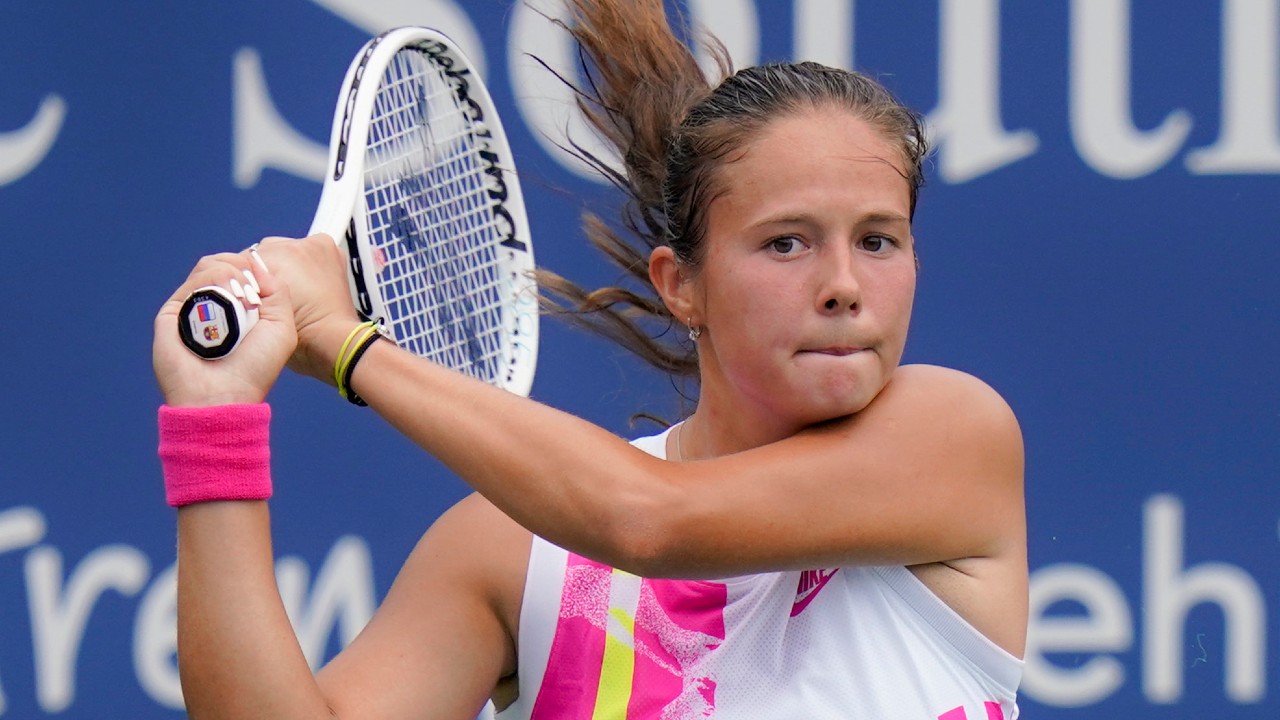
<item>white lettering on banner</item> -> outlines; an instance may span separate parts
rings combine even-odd
[[[0,554],[28,547],[37,543],[45,536],[46,526],[43,515],[36,508],[26,507],[18,507],[0,511]]]
[[[1030,612],[1032,632],[1028,634],[1022,690],[1040,702],[1060,707],[1081,707],[1097,703],[1114,693],[1125,681],[1124,667],[1118,659],[1100,653],[1115,653],[1127,651],[1133,643],[1133,622],[1125,597],[1116,582],[1100,570],[1086,565],[1063,563],[1045,567],[1035,572],[1030,585]],[[1068,652],[1097,654],[1075,667],[1061,668],[1045,658],[1047,654]],[[1054,603],[1071,600],[1084,608],[1083,615],[1047,616],[1046,612]]]
[[[55,548],[43,545],[30,550],[26,558],[26,577],[35,657],[37,698],[42,709],[52,713],[64,711],[73,702],[77,658],[89,617],[99,597],[109,588],[127,596],[133,596],[145,584],[150,568],[149,561],[136,549],[123,545],[107,545],[94,550],[79,563],[63,584],[63,555]]]
[[[1130,179],[1149,174],[1168,162],[1184,143],[1192,124],[1190,115],[1184,110],[1172,111],[1156,130],[1142,132],[1133,127],[1131,115],[1130,0],[1072,0],[1070,28],[1070,113],[1072,134],[1077,150],[1086,163],[1102,174],[1117,178]]]
[[[0,186],[12,183],[28,174],[43,160],[56,141],[62,127],[67,111],[67,104],[61,96],[52,93],[45,96],[31,121],[20,129],[0,133]]]
[[[548,156],[578,177],[599,182],[601,178],[584,162],[560,149],[561,137],[599,159],[616,162],[616,155],[595,133],[576,109],[573,91],[533,58],[540,60],[572,81],[578,58],[570,37],[547,19],[562,16],[564,7],[562,0],[526,0],[513,5],[509,19],[506,53],[508,76],[520,116],[533,131],[532,136]]]
[[[1172,704],[1182,696],[1185,636],[1182,631],[1187,613],[1192,607],[1204,603],[1217,604],[1223,611],[1225,629],[1225,689],[1227,697],[1237,703],[1259,702],[1265,693],[1266,606],[1260,589],[1251,576],[1239,567],[1224,563],[1205,563],[1183,570],[1184,511],[1181,502],[1172,496],[1162,495],[1149,499],[1144,510],[1144,671],[1143,684],[1147,697],[1155,703]]]
[[[943,0],[940,6],[939,105],[927,118],[930,137],[938,143],[938,165],[943,181],[950,183],[962,183],[1032,155],[1038,147],[1038,138],[1027,129],[1011,133],[1003,129],[1000,112],[999,35],[999,0]]]
[[[65,578],[63,552],[48,544],[40,544],[46,533],[46,518],[34,507],[16,507],[0,511],[0,554],[29,548],[23,560],[34,655],[35,698],[43,713],[62,713],[75,702],[77,670],[82,641],[90,631],[94,607],[108,589],[130,598],[142,594],[134,618],[132,659],[140,687],[156,704],[179,711],[184,706],[176,660],[176,566],[172,564],[151,578],[151,563],[140,550],[125,544],[106,544],[88,553]],[[310,569],[302,559],[287,556],[277,559],[277,580],[286,609],[313,668],[322,661],[327,642],[335,628],[340,645],[347,645],[371,618],[376,604],[371,555],[366,542],[357,536],[343,536],[334,543],[308,590]],[[8,705],[0,692],[0,716],[4,716]]]
[[[453,0],[310,0],[341,18],[373,35],[395,27],[415,25],[435,29],[448,36],[472,62],[475,73],[483,78],[487,76],[487,65],[484,45],[472,21],[461,5]]]
[[[1141,615],[1143,641],[1140,656],[1127,667],[1142,674],[1142,689],[1149,703],[1164,705],[1182,700],[1183,675],[1191,665],[1183,654],[1190,643],[1186,623],[1190,609],[1207,603],[1221,607],[1225,628],[1223,673],[1226,700],[1236,705],[1259,704],[1266,696],[1266,598],[1248,570],[1220,561],[1184,567],[1185,525],[1183,503],[1174,495],[1155,495],[1143,505],[1141,604],[1134,608],[1115,579],[1093,566],[1068,562],[1040,567],[1031,575],[1029,631],[1022,694],[1034,702],[1057,707],[1083,707],[1103,703],[1129,680],[1120,655],[1134,650],[1135,612]],[[183,706],[176,660],[176,568],[172,565],[150,578],[150,561],[137,549],[123,544],[105,544],[85,556],[64,580],[62,552],[46,543],[46,518],[35,508],[19,507],[0,511],[0,553],[27,549],[24,562],[34,652],[35,690],[39,706],[47,713],[64,712],[74,701],[78,656],[98,599],[109,589],[129,598],[140,594],[132,635],[134,668],[141,688],[156,704],[176,710]],[[338,645],[348,645],[372,616],[376,605],[370,548],[361,537],[344,535],[334,542],[308,589],[311,571],[302,559],[286,556],[277,560],[277,581],[285,607],[308,661],[317,668],[335,631]],[[1067,653],[1084,656],[1069,667],[1052,662],[1052,655]],[[1072,614],[1050,613],[1061,602],[1080,608]]]
[[[506,52],[508,74],[520,116],[533,130],[534,139],[552,159],[580,178],[596,182],[605,182],[589,165],[561,148],[565,141],[616,167],[617,155],[596,133],[577,110],[574,91],[541,64],[539,60],[571,82],[578,82],[579,59],[572,38],[548,19],[563,17],[566,11],[563,0],[530,0],[515,4],[511,11]],[[748,0],[689,0],[688,7],[694,22],[718,36],[737,64],[753,64],[759,59],[759,22],[754,3]],[[698,55],[705,72],[714,72],[714,66],[701,50]]]
[[[1082,161],[1100,175],[1133,180],[1165,167],[1184,147],[1194,120],[1186,109],[1171,109],[1155,129],[1135,128],[1131,108],[1130,0],[1072,0],[1070,16],[1069,118],[1072,141]],[[1033,129],[1005,130],[1001,118],[1000,0],[939,0],[939,102],[927,116],[928,131],[937,145],[940,179],[949,184],[966,183],[1036,154],[1041,143]],[[1221,130],[1215,144],[1187,152],[1185,164],[1191,174],[1280,173],[1280,40],[1277,36],[1280,0],[1223,0]],[[580,61],[570,37],[546,19],[564,15],[563,0],[531,0],[514,4],[507,15],[506,68],[518,112],[547,156],[582,179],[604,183],[604,179],[560,146],[567,141],[616,166],[615,154],[589,127],[576,108],[572,90],[530,57],[535,56],[574,82]],[[233,78],[233,181],[240,189],[255,186],[264,168],[319,181],[324,171],[325,145],[298,133],[274,106],[257,51],[245,47],[236,53]],[[486,61],[478,33],[460,4],[446,0],[311,0],[371,34],[395,25],[417,23],[438,27],[458,41],[482,70]],[[854,0],[793,0],[793,56],[845,67],[854,66]],[[685,0],[694,23],[720,36],[738,66],[756,63],[760,54],[760,20],[755,0]]]
[[[263,170],[274,169],[307,179],[322,181],[327,163],[327,144],[314,141],[298,131],[279,113],[272,100],[259,54],[253,48],[240,48],[233,59],[233,181],[236,187],[247,190],[257,184]],[[474,26],[464,11],[452,0],[311,0],[317,4],[372,35],[398,26],[423,25],[442,31],[458,44],[475,66],[476,73],[484,78],[486,65],[484,47]],[[335,78],[333,99],[336,103],[339,78]],[[332,105],[325,105],[326,119],[332,110]]]
[[[1185,620],[1192,607],[1209,602],[1222,608],[1225,628],[1225,696],[1235,704],[1261,703],[1266,693],[1266,604],[1261,590],[1251,575],[1239,566],[1217,562],[1182,568],[1185,531],[1182,502],[1171,494],[1150,497],[1143,507],[1142,683],[1145,696],[1153,704],[1172,704],[1181,699],[1186,641]],[[1129,607],[1116,581],[1095,568],[1073,564],[1055,564],[1038,569],[1031,576],[1029,630],[1022,690],[1028,697],[1050,706],[1079,707],[1101,703],[1124,684],[1124,669],[1119,660],[1109,654],[1127,652],[1133,645],[1134,625]],[[1056,653],[1083,653],[1095,655],[1070,668],[1054,664],[1047,656]],[[1053,604],[1065,601],[1081,605],[1084,613],[1068,616],[1045,614]]]
[[[242,48],[233,57],[233,180],[237,188],[247,189],[256,185],[264,169],[271,168],[314,181],[322,181],[327,163],[327,145],[312,141],[292,127],[279,113],[270,97],[259,54],[251,48]]]
[[[136,614],[133,641],[133,660],[139,682],[144,691],[160,705],[176,710],[184,709],[184,701],[176,661],[177,643],[177,568],[175,562],[155,577],[140,603]]]
[[[760,60],[760,22],[754,0],[686,0],[694,27],[712,34],[722,42],[737,67],[756,65]],[[699,44],[695,49],[701,65],[707,77],[718,78],[718,68]]]
[[[851,69],[855,67],[854,33],[855,21],[855,0],[795,0],[794,37],[795,57],[822,63],[830,66]]]
[[[368,546],[362,539],[354,536],[345,536],[336,541],[317,577],[309,596],[305,594],[310,572],[306,563],[297,558],[281,558],[276,565],[277,582],[288,615],[309,664],[316,670],[324,658],[326,645],[334,625],[338,627],[340,644],[344,646],[350,643],[373,616],[376,604],[373,587],[372,560]]]
[[[1277,41],[1280,25],[1280,0],[1226,0],[1223,6],[1222,128],[1220,137],[1214,145],[1187,153],[1186,165],[1195,174],[1280,173],[1280,45]]]
[[[0,554],[28,547],[37,543],[44,537],[46,530],[44,518],[36,509],[28,507],[17,507],[0,511]],[[3,715],[7,706],[7,700],[1,685],[0,687],[0,715]]]

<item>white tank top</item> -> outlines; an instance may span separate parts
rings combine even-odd
[[[712,581],[643,579],[573,554],[534,536],[518,635],[518,700],[496,716],[501,720],[694,720],[767,720],[786,718],[846,720],[1013,720],[1018,717],[1016,694],[1023,663],[987,639],[937,597],[905,567],[852,567],[758,574]],[[633,442],[657,457],[665,457],[665,433]]]

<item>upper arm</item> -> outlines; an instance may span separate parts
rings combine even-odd
[[[318,674],[318,680],[337,717],[347,720],[358,718],[474,718],[500,679],[515,671],[515,636],[531,536],[480,496],[473,494],[445,513],[428,531],[408,558],[375,616],[355,640]]]
[[[937,367],[904,366],[875,400],[859,414],[816,426],[786,440],[714,460],[673,466],[664,473],[652,498],[654,540],[642,561],[645,572],[690,576],[813,567],[882,564],[911,565],[976,557],[1021,556],[1025,543],[1022,439],[1014,414],[995,391],[971,376]]]

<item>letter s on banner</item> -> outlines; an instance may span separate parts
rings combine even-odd
[[[566,139],[617,168],[616,154],[590,127],[577,109],[573,91],[532,57],[537,58],[572,82],[576,81],[579,61],[572,37],[553,25],[547,18],[561,18],[566,14],[563,0],[523,0],[512,8],[506,49],[509,81],[520,113],[532,135],[549,157],[581,178],[600,183],[607,182],[582,161],[562,151],[560,146]],[[750,0],[688,0],[688,6],[696,26],[706,28],[722,41],[739,67],[757,64],[760,55],[759,21],[755,3]],[[708,57],[700,53],[699,58],[704,71],[714,68]]]

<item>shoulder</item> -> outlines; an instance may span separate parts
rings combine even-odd
[[[1000,470],[1000,474],[1021,480],[1024,459],[1021,429],[1012,408],[998,392],[979,378],[961,371],[933,365],[905,365],[896,369],[889,382],[873,402],[849,421],[849,426],[877,426],[883,431],[909,439],[909,446],[920,452],[932,452],[954,464],[972,459],[988,470]]]
[[[945,391],[949,394],[954,393],[963,393],[975,399],[985,398],[990,401],[1003,402],[998,393],[988,384],[979,378],[963,371],[936,365],[922,364],[902,365],[895,370],[891,378],[890,385],[908,385],[918,388]]]
[[[967,423],[990,423],[1016,433],[1018,429],[1016,417],[1011,407],[997,391],[984,381],[963,371],[932,365],[903,365],[896,369],[889,382],[869,408],[881,403],[924,411],[944,413],[944,417]]]

